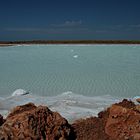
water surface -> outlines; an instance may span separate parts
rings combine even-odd
[[[6,105],[2,102],[0,102],[0,106],[7,108],[10,103],[14,105],[22,103],[26,103],[22,96],[22,100],[18,103],[17,102],[14,97],[10,97],[13,92],[17,89],[24,89],[32,93],[32,98],[30,94],[25,97],[31,100],[39,104],[36,97],[41,98],[40,100],[45,99],[41,102],[49,102],[48,104],[53,106],[48,100],[50,98],[54,100],[54,96],[57,103],[58,96],[61,102],[62,101],[67,98],[71,97],[69,101],[77,101],[82,103],[91,102],[89,99],[95,102],[94,98],[99,99],[107,100],[112,101],[107,104],[117,101],[115,99],[121,98],[132,98],[139,95],[140,93],[140,45],[20,45],[22,46],[4,47],[0,47],[0,100],[4,101],[4,99],[8,101]],[[82,104],[80,104],[81,109],[85,109],[86,111],[90,112],[90,107]],[[79,107],[79,103],[71,102],[71,104],[68,103],[69,106]],[[97,107],[93,105],[92,107],[96,108]],[[95,112],[92,108],[91,111]]]

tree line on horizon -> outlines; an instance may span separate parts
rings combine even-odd
[[[140,40],[32,40],[28,41],[24,40],[25,41],[0,41],[0,44],[140,44]]]

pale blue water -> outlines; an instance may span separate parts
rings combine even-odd
[[[104,100],[109,98],[112,102],[116,97],[121,98],[121,97],[132,98],[140,94],[140,45],[32,45],[28,46],[22,45],[23,46],[10,47],[6,47],[0,48],[0,95],[1,99],[9,97],[17,89],[24,89],[31,92],[35,96],[43,97],[47,97],[46,101],[53,96],[52,98],[60,96],[62,99],[67,97],[69,99],[75,101],[76,98],[79,102],[82,96],[89,99],[86,101],[90,103],[89,98],[94,98],[98,96]],[[79,95],[79,100],[78,99],[76,95]],[[84,106],[81,105],[83,109]],[[84,102],[83,100],[80,102]]]

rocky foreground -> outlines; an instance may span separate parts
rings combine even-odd
[[[0,140],[140,140],[140,105],[136,105],[132,102],[125,99],[122,102],[114,104],[106,110],[98,114],[98,117],[93,117],[85,119],[78,120],[71,124],[57,112],[52,112],[48,107],[44,106],[38,106],[38,107],[31,103],[22,106],[18,106],[12,110],[5,120],[0,114]]]

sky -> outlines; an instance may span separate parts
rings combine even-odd
[[[3,41],[28,40],[89,40],[140,40],[140,0],[0,0],[0,40]]]

